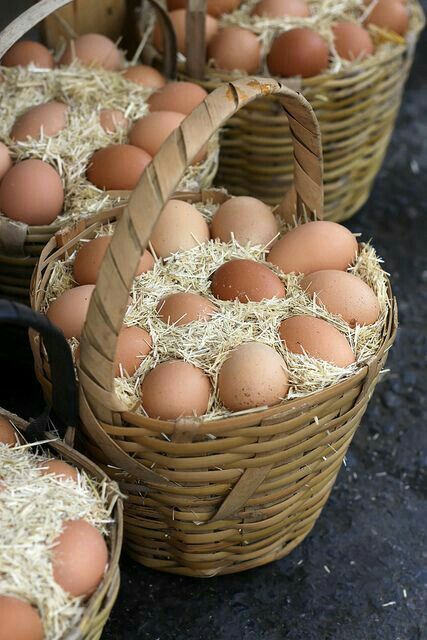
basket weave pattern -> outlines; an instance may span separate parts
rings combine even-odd
[[[323,197],[320,134],[313,110],[303,97],[272,80],[253,78],[221,86],[171,136],[143,176],[124,211],[112,212],[119,220],[100,272],[82,337],[79,371],[81,431],[86,452],[117,480],[128,497],[125,506],[125,535],[128,552],[142,564],[165,571],[200,577],[236,572],[264,564],[289,553],[311,531],[331,490],[345,454],[375,386],[396,332],[396,306],[390,295],[391,308],[379,353],[356,375],[328,389],[274,407],[214,421],[189,418],[168,422],[151,419],[124,409],[114,392],[113,367],[117,338],[122,323],[136,266],[166,200],[172,195],[184,170],[212,133],[257,97],[278,94],[293,132],[295,163],[295,182],[298,210],[321,214]],[[42,308],[46,286],[55,261],[69,254],[81,239],[95,236],[95,224],[85,229],[76,229],[51,240],[43,253],[32,284],[32,304],[37,309]],[[48,395],[49,391],[49,368],[38,343],[32,342],[38,376]],[[180,196],[194,201],[194,193]],[[204,192],[199,199],[209,199],[210,193]],[[98,221],[107,222],[106,213]]]
[[[317,115],[322,135],[324,161],[325,219],[341,221],[351,217],[367,200],[387,149],[401,102],[403,90],[413,61],[416,40],[424,25],[424,14],[417,0],[407,2],[411,12],[410,35],[406,44],[401,38],[388,49],[379,51],[365,60],[337,73],[327,73],[311,78],[302,79],[297,88],[309,101]],[[275,102],[265,98],[243,109],[228,124],[223,133],[217,182],[236,195],[253,195],[272,205],[278,204],[291,184],[293,176],[292,141],[288,126],[283,120]],[[205,67],[203,80],[195,80],[208,90],[212,90],[221,82],[230,80],[231,74]],[[188,74],[188,68],[194,66],[189,59],[187,70],[181,69],[185,78]]]

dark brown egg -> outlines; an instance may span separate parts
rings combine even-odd
[[[307,28],[295,28],[281,34],[274,40],[269,55],[268,53],[267,62],[269,70],[272,75],[285,78],[288,77],[300,76],[304,78],[318,75],[328,67],[329,61],[329,51],[327,42],[317,33],[311,29]]]
[[[208,47],[208,58],[213,59],[216,67],[220,69],[232,71],[237,70],[244,71],[250,74],[255,73],[259,70],[261,62],[261,49],[260,42],[255,34],[249,30],[238,27],[225,27],[218,32],[211,40]]]
[[[39,139],[42,135],[45,137],[51,137],[56,135],[65,128],[68,109],[67,105],[60,102],[52,101],[31,108],[18,117],[13,126],[11,132],[11,138],[17,141],[24,141],[28,139]]]
[[[262,16],[270,18],[291,17],[307,17],[311,14],[309,8],[305,0],[261,0],[255,7],[252,12],[252,15]]]
[[[374,53],[374,44],[367,30],[358,24],[350,21],[342,21],[334,24],[332,28],[335,48],[340,57],[347,60],[352,60],[356,59],[361,60]]]
[[[121,53],[112,40],[102,34],[92,33],[88,33],[79,36],[68,44],[59,62],[60,65],[69,65],[74,59],[78,59],[83,65],[90,66],[100,66],[108,70],[116,71],[122,67],[122,60]]]
[[[127,68],[123,73],[123,77],[129,81],[140,85],[147,88],[160,89],[166,85],[166,78],[158,71],[152,67],[147,65],[138,65]]]
[[[91,159],[86,174],[89,181],[100,189],[111,190],[133,190],[136,186],[145,168],[151,161],[151,156],[144,150],[132,145],[126,144],[120,144],[104,148],[95,152]]]
[[[238,300],[243,303],[250,301],[254,301],[258,302],[266,299],[281,298],[285,297],[285,288],[283,284],[276,274],[264,265],[252,260],[235,259],[223,264],[214,274],[212,278],[212,292],[216,298],[229,301]]]
[[[408,29],[409,21],[409,17],[408,10],[404,4],[398,0],[378,0],[364,23],[368,25],[371,24],[386,30],[392,31],[400,35],[404,35]]]
[[[52,69],[54,66],[53,56],[45,46],[37,42],[26,40],[21,40],[13,45],[4,55],[1,61],[1,65],[8,67],[21,66],[26,67],[32,64],[36,67],[46,69]]]

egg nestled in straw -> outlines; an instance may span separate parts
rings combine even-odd
[[[346,60],[363,60],[368,56],[373,54],[374,50],[374,45],[369,32],[360,25],[350,21],[343,21],[335,23],[332,27],[332,31],[334,39],[334,45],[337,52],[340,57]]]
[[[98,188],[108,190],[134,190],[144,170],[151,161],[151,155],[144,150],[131,144],[117,144],[99,150],[94,153],[91,159],[86,173],[88,180]]]
[[[57,101],[56,100],[30,108],[17,118],[12,128],[10,135],[13,140],[18,141],[24,141],[28,139],[38,139],[42,137],[49,137],[56,136],[66,125],[68,109],[67,105]]]
[[[215,297],[221,300],[228,301],[238,300],[242,303],[246,303],[251,301],[258,302],[269,299],[285,297],[285,287],[277,275],[270,269],[266,266],[253,260],[239,259],[235,259],[225,263],[217,269],[212,278],[212,291]]]
[[[211,389],[209,378],[201,369],[187,362],[179,360],[173,360],[159,364],[146,375],[141,386],[141,396],[143,408],[149,417],[165,420],[174,420],[185,417],[198,416],[205,414],[208,408]]]
[[[127,68],[123,73],[123,77],[127,80],[136,84],[138,84],[146,88],[149,88],[157,90],[166,86],[166,78],[158,71],[152,67],[147,65],[136,65]]]
[[[259,70],[261,62],[261,48],[260,43],[256,35],[252,32],[246,29],[238,27],[225,27],[212,37],[209,43],[208,50],[208,58],[213,60],[216,67],[223,70],[233,71],[237,70],[246,72],[250,74],[256,73]]]
[[[40,468],[42,475],[52,475],[56,477],[60,480],[62,479],[66,480],[70,479],[77,483],[78,479],[78,472],[76,468],[68,464],[62,460],[56,459],[52,459],[50,460],[46,460],[41,463]]]
[[[213,314],[217,313],[217,308],[209,300],[198,294],[187,292],[170,294],[160,301],[157,308],[159,318],[168,324],[173,324],[177,326],[183,326],[195,321],[207,321],[211,319]]]
[[[63,531],[55,541],[52,550],[53,575],[55,580],[64,591],[75,597],[88,597],[94,593],[101,582],[107,566],[108,558],[108,550],[104,538],[96,528],[83,519],[65,521],[63,525]]]
[[[35,607],[24,601],[12,596],[4,595],[0,595],[0,640],[44,640],[44,634],[42,622],[39,614]]]
[[[206,91],[201,87],[191,82],[170,82],[162,89],[152,94],[149,99],[148,103],[152,112],[159,111],[175,111],[187,115],[193,111],[208,95]]]
[[[16,445],[19,441],[15,430],[8,419],[5,417],[0,415],[0,444],[4,444],[7,445],[12,446]]]
[[[67,339],[74,338],[79,339],[83,329],[91,297],[95,288],[95,285],[85,285],[66,290],[51,303],[47,312],[47,316],[54,325],[61,329]]]
[[[122,60],[121,53],[112,40],[102,34],[92,33],[88,33],[78,36],[76,39],[69,42],[59,62],[60,65],[68,65],[77,59],[82,64],[86,66],[99,66],[111,71],[116,71],[120,69],[122,65]]]
[[[231,12],[238,8],[243,0],[207,0],[207,12],[211,15],[217,17],[221,16],[222,14]],[[187,0],[168,0],[167,5],[170,11],[177,9],[182,9],[186,8],[187,4]]]
[[[314,30],[307,28],[295,28],[281,34],[274,40],[267,58],[267,63],[270,73],[274,76],[286,78],[291,77],[300,76],[304,78],[315,76],[319,74],[327,68],[329,63],[329,50],[327,42]]]
[[[156,224],[151,237],[150,242],[157,256],[164,258],[179,251],[184,251],[192,248],[209,240],[209,228],[201,213],[191,204],[178,200],[173,199],[168,201],[161,214],[159,219]]]
[[[275,217],[268,206],[256,198],[245,196],[240,196],[229,199],[221,205],[212,220],[211,227],[212,238],[227,243],[233,238],[242,246],[253,245],[269,246],[278,233],[278,225]]]
[[[4,176],[0,184],[0,210],[9,218],[31,225],[50,225],[62,211],[64,199],[64,192],[60,176],[49,164],[37,159],[26,159],[11,167]]]
[[[271,18],[298,17],[306,17],[310,16],[310,11],[307,3],[303,0],[262,0],[256,4],[251,15]]]
[[[37,42],[28,40],[21,40],[14,44],[4,55],[1,60],[1,65],[8,67],[20,66],[24,67],[33,66],[44,69],[53,69],[54,65],[54,60],[52,55],[48,49],[43,45]]]
[[[3,177],[12,166],[12,160],[10,156],[9,150],[6,145],[0,142],[0,182]]]
[[[302,281],[300,287],[324,306],[329,312],[340,316],[352,327],[359,325],[369,325],[374,323],[379,319],[380,311],[378,299],[374,292],[363,280],[345,271],[331,270],[322,270],[307,275]]]
[[[394,32],[400,35],[403,35],[407,32],[409,24],[409,13],[404,3],[399,0],[378,0],[377,4],[372,3],[372,8],[365,22],[368,25],[374,25],[383,29]]]
[[[258,407],[276,405],[287,396],[289,385],[288,375],[283,358],[270,346],[256,342],[251,342],[240,345],[231,352],[220,369],[218,380],[218,397],[225,407],[231,411],[241,411]]]
[[[104,109],[100,111],[99,118],[100,124],[106,133],[114,133],[121,129],[126,129],[129,125],[129,121],[122,111],[118,109]]]

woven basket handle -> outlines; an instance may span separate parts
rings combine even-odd
[[[53,425],[61,438],[64,438],[68,428],[76,426],[78,413],[77,392],[73,360],[69,346],[62,332],[48,320],[45,315],[35,312],[25,305],[13,302],[5,299],[0,299],[0,324],[8,324],[30,328],[40,333],[47,352],[51,368],[52,384],[52,408],[47,408],[39,418],[32,420],[26,431],[26,440],[31,441],[43,440],[45,432],[51,431]]]
[[[241,108],[260,96],[275,95],[280,97],[284,111],[288,118],[294,146],[294,173],[298,208],[300,212],[305,208],[308,213],[321,213],[323,201],[321,144],[318,122],[311,107],[304,97],[275,80],[260,78],[248,78],[243,80],[223,84],[207,97],[182,123],[168,138],[143,174],[126,207],[116,227],[113,237],[101,266],[95,291],[92,296],[81,342],[80,373],[80,382],[86,394],[96,405],[95,413],[103,412],[103,419],[114,419],[113,413],[124,409],[114,394],[114,359],[118,335],[122,325],[128,302],[129,293],[141,254],[147,246],[154,227],[167,201],[174,193],[187,168],[215,132],[219,129]]]
[[[12,21],[0,34],[0,60],[9,48],[34,27],[57,10],[70,3],[73,0],[40,0]],[[173,28],[167,12],[158,0],[147,0],[153,7],[157,13],[159,19],[163,29],[165,46],[163,60],[163,72],[166,77],[171,78],[175,77],[176,73],[176,40]]]

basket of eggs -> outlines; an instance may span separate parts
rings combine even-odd
[[[43,0],[20,16],[0,34],[0,99],[2,106],[0,129],[0,294],[27,302],[32,271],[43,246],[64,225],[125,202],[147,164],[169,134],[207,94],[203,89],[192,83],[166,82],[175,75],[176,61],[175,38],[166,13],[154,0],[150,0],[164,28],[167,53],[163,62],[163,73],[148,65],[138,63],[139,50],[132,60],[125,60],[125,53],[102,34],[85,34],[70,40],[53,56],[45,46],[37,42],[17,39],[55,7],[67,4],[64,0],[50,2]],[[182,188],[197,191],[210,186],[217,169],[218,139],[214,136],[183,177]]]
[[[397,330],[396,304],[386,275],[372,245],[358,243],[352,234],[337,223],[322,220],[322,154],[318,124],[310,104],[299,94],[275,80],[255,77],[224,84],[208,96],[169,138],[143,174],[126,207],[109,213],[85,230],[71,228],[52,239],[43,252],[32,282],[32,305],[63,330],[73,350],[78,373],[82,443],[89,456],[117,481],[127,497],[124,514],[126,547],[131,556],[148,567],[202,578],[250,569],[286,555],[309,534],[330,494],[344,457],[380,375]],[[215,130],[255,100],[275,95],[289,121],[294,147],[294,179],[297,196],[297,213],[290,224],[264,202],[249,196],[232,197],[222,188],[196,193],[175,193],[184,171]],[[49,361],[39,340],[32,343],[38,376],[49,396]]]
[[[30,423],[0,407],[0,518],[2,525],[2,543],[0,547],[0,637],[6,640],[94,640],[99,638],[118,594],[120,580],[119,559],[122,542],[122,499],[117,485],[98,467],[72,448],[77,417],[77,399],[73,361],[65,338],[45,317],[11,301],[0,300],[0,323],[29,327],[41,335],[51,364],[52,388],[52,406]]]
[[[424,24],[424,15],[418,0],[227,0],[223,2],[167,0],[171,19],[177,33],[180,67],[184,78],[196,79],[205,89],[212,90],[221,82],[256,73],[277,78],[299,91],[309,100],[319,121],[323,143],[325,200],[324,218],[336,221],[344,220],[354,214],[366,201],[385,154],[402,98],[403,88],[411,67],[416,42]],[[287,190],[291,189],[287,199],[287,208],[293,211],[296,193],[292,187],[292,142],[289,127],[284,123],[276,101],[266,98],[248,106],[229,122],[222,136],[218,182],[237,195],[255,195],[270,204],[278,204]],[[159,29],[154,42],[162,50],[162,37]]]

